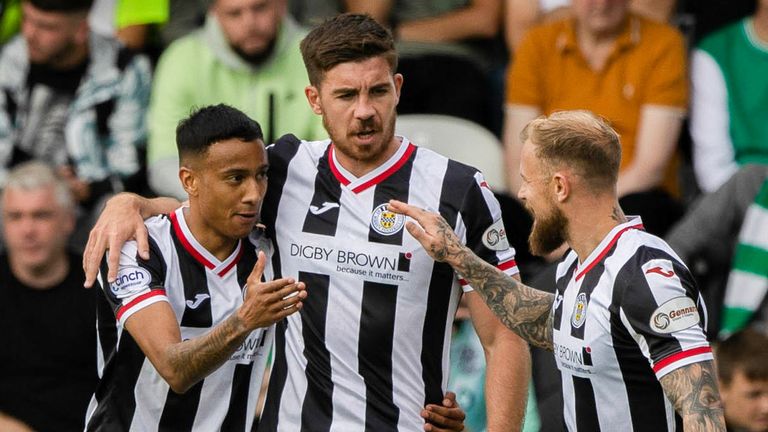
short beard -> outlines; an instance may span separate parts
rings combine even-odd
[[[277,37],[275,36],[269,43],[265,49],[257,53],[252,54],[248,54],[244,52],[238,47],[231,45],[232,50],[243,60],[253,67],[257,67],[261,65],[267,61],[271,56],[274,51]]]
[[[544,256],[552,252],[561,246],[567,239],[568,220],[560,209],[553,205],[551,212],[545,216],[534,217],[534,222],[531,233],[528,240],[530,250],[533,255],[540,256]]]

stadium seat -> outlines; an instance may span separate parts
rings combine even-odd
[[[493,191],[499,193],[506,193],[507,187],[504,172],[504,158],[502,144],[493,134],[482,126],[465,119],[445,115],[433,114],[406,114],[397,116],[396,133],[406,137],[418,146],[431,149],[450,158],[474,167],[482,171],[486,180]]]

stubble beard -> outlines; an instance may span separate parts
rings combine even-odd
[[[342,136],[339,130],[333,127],[325,114],[322,117],[322,123],[337,151],[341,152],[348,157],[360,161],[369,162],[379,158],[381,154],[385,152],[392,138],[393,140],[396,121],[396,116],[394,113],[386,124],[376,124],[373,120],[360,122],[360,128],[373,127],[379,131],[381,142],[364,148],[357,148],[352,142],[354,135],[348,135]]]

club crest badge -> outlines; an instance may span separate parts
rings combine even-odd
[[[587,296],[585,292],[578,294],[572,315],[571,323],[573,328],[580,328],[584,323],[586,319],[587,305]]]
[[[374,209],[371,219],[371,226],[373,230],[382,235],[387,236],[393,235],[402,230],[405,222],[405,215],[395,213],[387,209],[387,203],[380,205]]]

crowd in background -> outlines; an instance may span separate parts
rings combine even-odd
[[[708,303],[710,339],[723,341],[717,352],[727,419],[735,430],[768,431],[768,204],[768,0],[448,0],[427,2],[408,0],[14,0],[0,2],[0,182],[3,229],[0,244],[0,430],[81,430],[84,410],[96,376],[95,358],[74,355],[96,349],[89,291],[83,290],[78,254],[104,201],[118,191],[186,198],[178,180],[175,127],[194,107],[227,102],[260,122],[269,143],[288,132],[309,140],[326,138],[321,119],[308,104],[303,91],[308,82],[298,46],[308,27],[341,12],[365,12],[390,29],[398,42],[398,70],[405,76],[398,114],[444,114],[473,121],[495,134],[504,150],[507,184],[499,197],[506,210],[505,223],[511,233],[532,223],[515,196],[519,187],[520,131],[531,119],[560,110],[588,109],[609,120],[622,137],[622,159],[618,191],[624,213],[642,216],[647,231],[665,238],[692,270]],[[482,349],[459,315],[456,324],[453,379],[470,430],[484,430]],[[526,429],[562,430],[562,413],[558,373],[549,356],[534,352],[533,386]],[[525,282],[545,288],[565,247],[548,257],[531,257],[524,237],[514,245]]]

